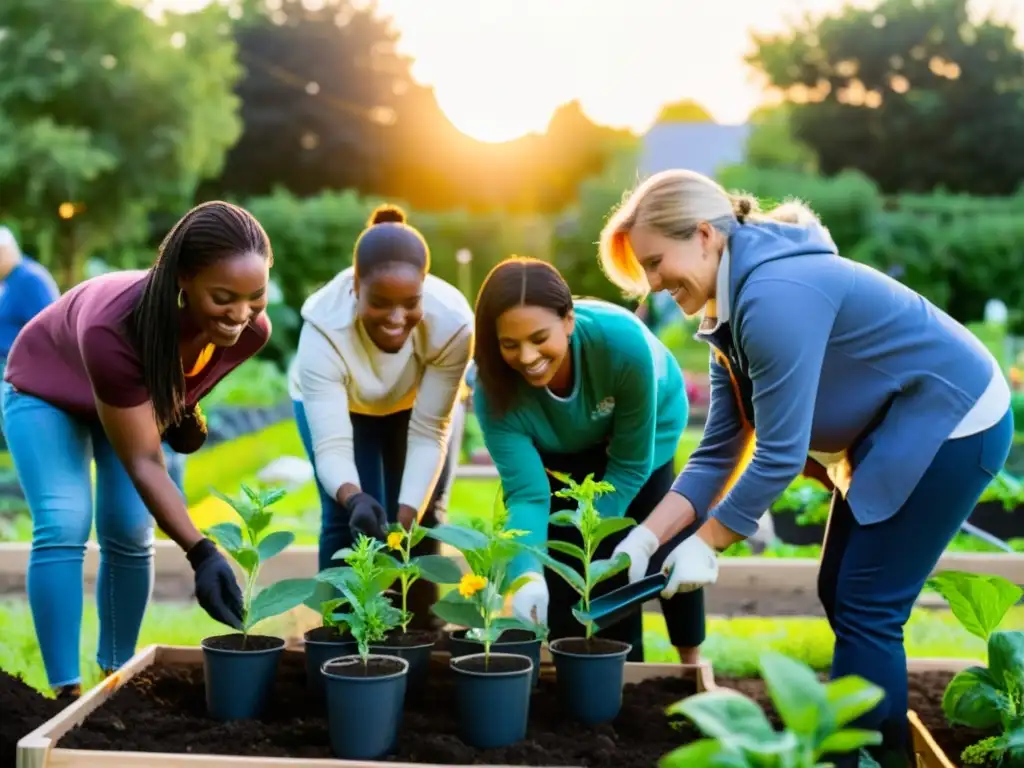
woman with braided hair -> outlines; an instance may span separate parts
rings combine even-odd
[[[234,628],[241,627],[241,593],[227,561],[191,522],[184,499],[166,470],[162,440],[180,453],[192,453],[203,444],[207,432],[197,402],[230,372],[261,349],[271,336],[271,325],[264,312],[272,254],[267,234],[247,211],[225,202],[209,202],[192,209],[174,226],[161,245],[156,263],[149,270],[115,272],[83,281],[37,315],[22,330],[11,348],[1,392],[6,438],[33,520],[33,539],[27,577],[29,602],[49,682],[60,695],[76,696],[80,681],[79,657],[83,558],[93,519],[90,459],[96,464],[96,528],[100,551],[97,597],[100,628],[97,661],[105,673],[115,670],[132,656],[152,586],[153,521],[186,553],[195,573],[195,597],[211,617]]]

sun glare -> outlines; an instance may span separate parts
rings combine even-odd
[[[481,101],[473,88],[465,90],[450,88],[437,93],[439,105],[447,117],[458,130],[471,138],[488,143],[500,143],[516,139],[529,133],[543,133],[552,113],[543,105],[520,103],[510,99],[500,106]]]

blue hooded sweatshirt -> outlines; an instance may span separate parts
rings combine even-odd
[[[806,467],[809,451],[847,454],[853,472],[845,496],[858,523],[865,524],[887,520],[906,502],[941,446],[986,389],[994,373],[995,360],[973,334],[914,291],[874,269],[839,256],[833,241],[821,226],[761,222],[735,226],[720,270],[717,303],[724,306],[725,323],[706,318],[698,337],[711,344],[711,403],[704,436],[672,488],[692,502],[701,520],[710,515],[735,532],[748,537],[756,531],[758,519]],[[755,444],[751,460],[728,491],[722,495],[750,439],[752,428]]]

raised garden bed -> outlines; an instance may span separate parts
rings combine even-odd
[[[955,768],[961,764],[960,754],[964,748],[975,743],[986,734],[967,728],[949,726],[941,707],[943,694],[949,682],[957,672],[977,662],[971,660],[957,659],[910,659],[908,665],[910,723],[919,759],[919,768]],[[774,710],[763,681],[758,678],[736,678],[723,676],[715,679],[717,687],[736,690],[754,699],[764,708],[775,726],[780,728],[780,722]]]
[[[122,670],[18,742],[18,768],[59,768],[67,766],[194,766],[201,763],[227,768],[260,766],[328,766],[493,765],[648,767],[666,753],[698,734],[691,726],[674,727],[662,713],[667,706],[695,692],[715,687],[710,665],[685,666],[626,663],[623,708],[614,722],[591,728],[566,721],[554,694],[554,670],[545,663],[532,704],[527,738],[513,746],[485,751],[468,748],[457,736],[453,684],[446,653],[434,653],[428,686],[423,696],[408,699],[393,763],[332,760],[324,709],[307,694],[302,651],[285,651],[271,708],[262,720],[221,723],[206,715],[200,648],[151,646],[139,652]]]

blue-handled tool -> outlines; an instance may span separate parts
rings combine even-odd
[[[617,623],[641,607],[643,603],[656,597],[668,584],[668,576],[660,572],[614,590],[590,601],[590,610],[585,612],[578,608],[573,609],[574,616],[582,623],[593,622],[595,629],[601,630]]]

